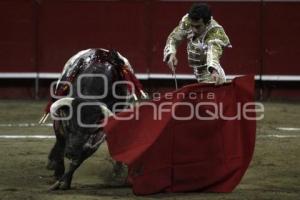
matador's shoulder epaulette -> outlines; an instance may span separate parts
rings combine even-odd
[[[186,15],[182,17],[180,24],[180,29],[185,30],[186,30],[190,29],[191,25],[191,22],[189,18],[188,19],[188,14],[186,14]]]

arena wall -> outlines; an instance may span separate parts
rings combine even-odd
[[[43,81],[57,78],[65,62],[75,53],[83,49],[98,47],[117,50],[130,60],[139,78],[146,81],[152,79],[163,80],[167,81],[172,78],[170,72],[162,60],[162,54],[166,39],[168,35],[187,11],[194,1],[181,1],[175,0],[153,1],[149,0],[141,1],[128,0],[124,1],[90,0],[0,0],[0,59],[1,97],[11,96],[10,90],[14,88],[13,82],[24,89],[21,80],[26,78],[30,92],[20,93],[20,96],[40,96],[40,89],[48,85]],[[288,90],[291,96],[296,95],[300,80],[300,68],[298,60],[300,41],[299,37],[300,31],[300,1],[258,1],[254,0],[244,1],[225,0],[213,1],[207,1],[212,8],[214,18],[223,26],[230,38],[233,48],[225,50],[222,59],[222,64],[228,76],[247,74],[255,74],[258,82],[258,89],[263,89],[269,86],[279,88],[276,84],[284,82],[292,82],[293,90]],[[179,79],[188,80],[193,79],[192,70],[187,66],[185,44],[181,44],[178,54],[180,63],[177,71]],[[279,96],[283,92],[275,91]],[[8,79],[10,80],[10,84],[6,85]]]

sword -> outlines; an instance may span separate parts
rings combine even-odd
[[[176,74],[176,69],[173,65],[172,72],[172,76],[174,76],[175,86],[176,90],[178,90],[178,86]]]
[[[171,64],[172,75],[174,78],[176,91],[178,88],[177,80],[176,73],[176,69],[173,62]],[[166,58],[166,60],[164,58],[164,62],[166,62],[167,60],[167,62],[170,68],[170,64],[169,64],[171,57],[170,59],[171,55],[170,53]]]

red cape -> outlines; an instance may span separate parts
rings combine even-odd
[[[239,119],[226,119],[220,116],[234,117],[240,110],[242,115],[247,102],[254,102],[254,76],[247,76],[234,79],[231,83],[218,86],[211,84],[197,84],[189,85],[169,94],[158,101],[150,102],[152,106],[146,105],[137,106],[132,110],[119,113],[118,117],[131,117],[131,120],[118,120],[114,118],[109,119],[106,129],[108,146],[112,157],[116,160],[126,163],[129,168],[128,178],[132,185],[134,193],[142,195],[165,191],[170,192],[202,191],[217,192],[230,192],[237,186],[249,165],[253,154],[255,142],[256,120],[247,120],[243,114]],[[217,113],[218,117],[212,120],[206,120],[212,114],[207,114],[207,110],[213,113]],[[180,120],[175,118],[191,116],[189,120]],[[255,112],[248,112],[247,116],[255,117]],[[165,111],[156,109],[153,105],[162,107]],[[255,108],[252,104],[246,109]],[[160,112],[162,119],[157,119]],[[190,115],[195,111],[198,115]]]

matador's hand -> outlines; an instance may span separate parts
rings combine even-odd
[[[212,80],[214,81],[216,85],[220,85],[224,83],[225,81],[219,74],[217,71],[218,70],[213,69],[211,73]]]
[[[168,57],[167,62],[167,64],[172,71],[174,71],[174,70],[178,63],[178,59],[176,58],[176,54],[175,53],[171,53]]]

